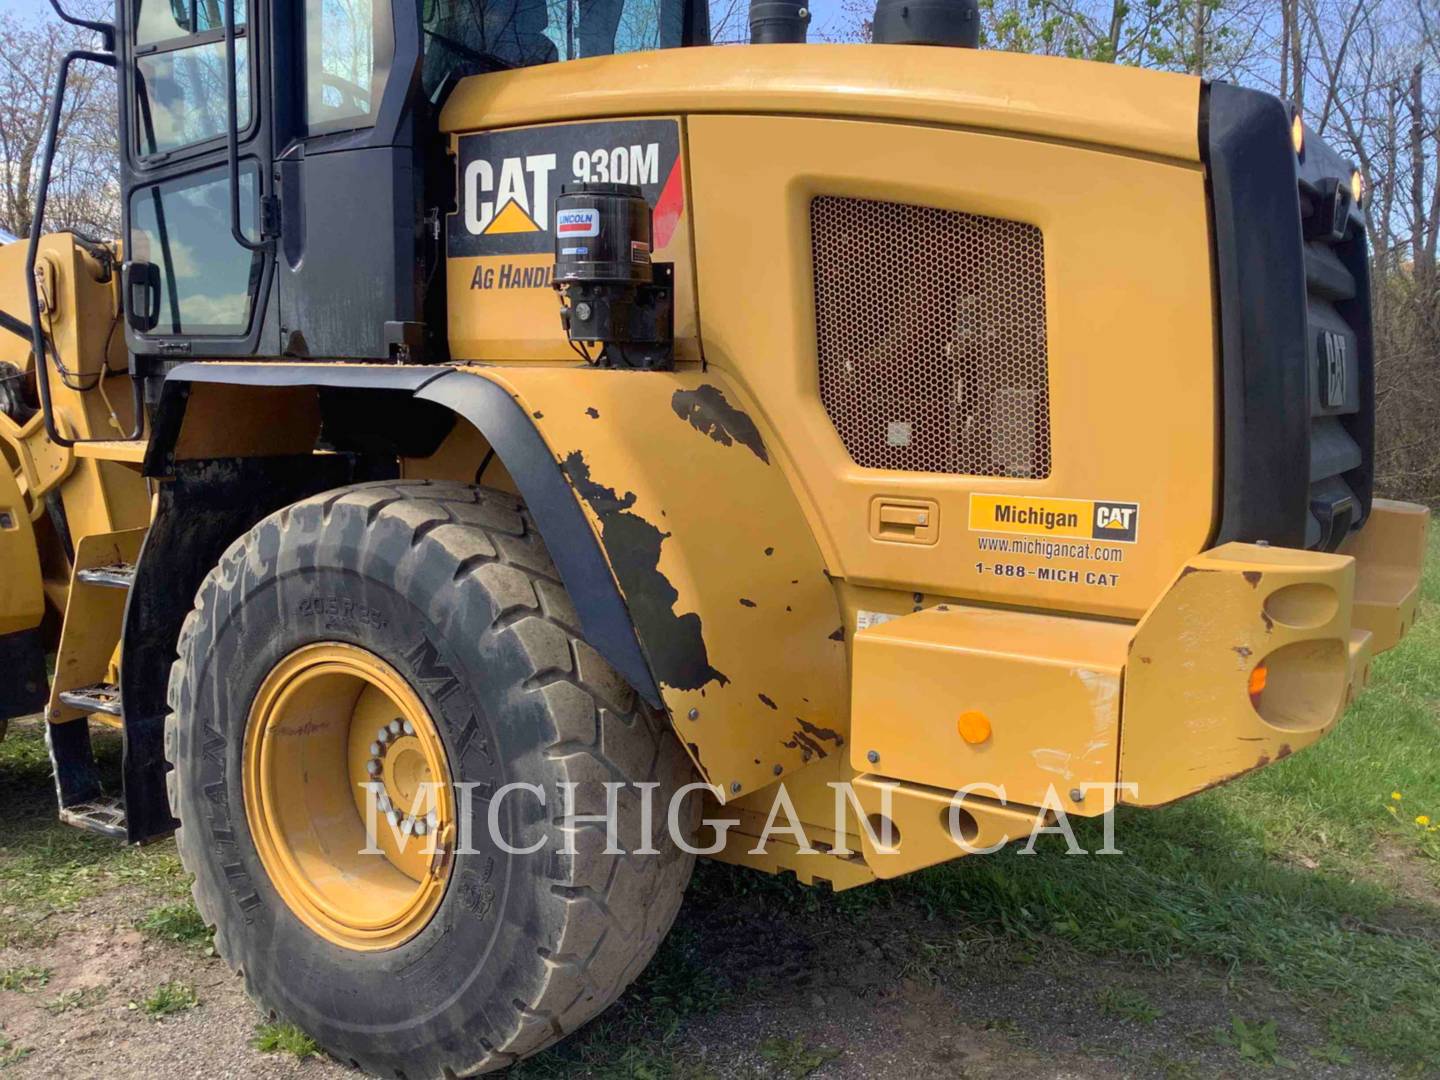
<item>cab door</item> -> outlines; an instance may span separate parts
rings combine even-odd
[[[272,178],[266,5],[247,0],[126,0],[120,36],[122,173],[127,292],[127,345],[136,357],[230,356],[272,351],[278,335],[268,301],[274,262],[265,255],[275,209]],[[224,23],[226,3],[234,4],[236,124],[239,148],[238,167],[233,177],[228,163],[227,56]],[[240,232],[258,251],[241,243],[232,233],[232,188],[238,201]]]

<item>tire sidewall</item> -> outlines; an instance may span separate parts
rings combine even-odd
[[[542,937],[554,844],[545,809],[528,793],[515,792],[502,803],[501,830],[516,847],[546,836],[548,843],[533,855],[506,854],[488,836],[486,797],[510,781],[541,783],[549,801],[559,795],[544,753],[546,715],[533,696],[518,692],[526,674],[517,652],[493,629],[491,605],[459,588],[416,589],[426,576],[401,529],[388,546],[383,535],[367,546],[367,558],[329,559],[318,568],[286,534],[302,522],[262,523],[238,563],[239,582],[215,594],[189,660],[189,701],[181,703],[190,737],[200,742],[180,764],[181,805],[191,809],[182,826],[198,831],[212,857],[196,872],[210,875],[207,892],[222,899],[225,922],[242,929],[228,940],[229,959],[244,970],[253,993],[326,1044],[355,1047],[359,1058],[409,1059],[423,1075],[448,1062],[435,1030],[483,1028],[492,988],[503,987],[507,999],[527,997],[527,980],[539,982],[534,942]],[[356,953],[320,938],[296,917],[272,887],[247,826],[241,764],[250,702],[273,665],[297,648],[316,642],[337,642],[366,648],[395,668],[420,697],[444,743],[453,781],[478,784],[470,807],[473,852],[457,853],[444,897],[434,917],[416,936],[394,949]],[[393,583],[400,575],[411,578],[404,594]]]

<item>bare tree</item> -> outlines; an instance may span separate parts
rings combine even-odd
[[[73,47],[94,47],[94,34],[50,20],[23,20],[12,12],[0,13],[0,226],[20,236],[29,232],[34,209],[52,91],[62,57]],[[116,94],[114,72],[105,66],[74,64],[60,124],[46,219],[46,229],[74,229],[100,237],[113,237],[119,232],[119,197]]]

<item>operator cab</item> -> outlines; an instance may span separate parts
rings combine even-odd
[[[117,44],[122,94],[120,125],[127,264],[124,275],[127,341],[140,375],[162,375],[166,362],[196,357],[272,357],[356,360],[445,358],[441,221],[454,208],[454,166],[435,124],[440,106],[459,80],[470,75],[623,52],[709,43],[705,0],[261,0],[125,0]],[[233,32],[227,35],[227,8],[233,3]]]

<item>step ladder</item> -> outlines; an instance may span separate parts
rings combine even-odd
[[[47,714],[47,742],[55,774],[61,821],[109,837],[126,839],[127,829],[123,799],[104,790],[91,747],[91,725],[123,729],[123,705],[119,677],[120,646],[125,608],[146,528],[84,536],[77,544]]]

